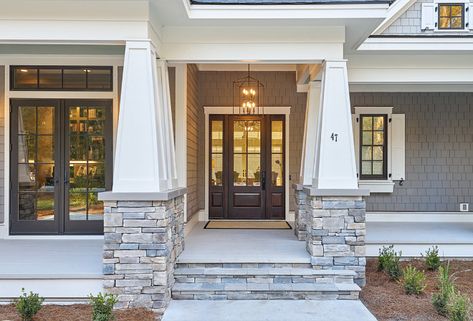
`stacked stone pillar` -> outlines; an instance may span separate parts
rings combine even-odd
[[[182,252],[184,245],[184,218],[183,195],[172,199],[163,201],[105,201],[103,270],[104,274],[104,288],[106,292],[118,295],[118,302],[115,308],[143,307],[152,309],[159,314],[163,313],[171,298],[171,291],[174,281],[174,266],[177,256]]]
[[[308,193],[305,207],[308,219],[307,226],[308,230],[306,242],[308,251],[311,256],[311,262],[314,268],[319,269],[341,269],[352,270],[356,272],[355,282],[360,286],[365,286],[365,268],[366,264],[365,249],[365,237],[366,233],[365,216],[365,202],[361,196],[346,197],[320,196],[311,196]]]
[[[307,210],[306,206],[307,196],[306,192],[303,189],[303,185],[298,184],[294,184],[294,195],[296,207],[295,210],[295,214],[294,231],[297,238],[301,241],[305,241],[307,238],[307,230],[308,232],[307,224],[308,220],[307,215]]]

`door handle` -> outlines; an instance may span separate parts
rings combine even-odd
[[[266,171],[262,171],[261,174],[261,182],[262,190],[265,190],[266,180]]]

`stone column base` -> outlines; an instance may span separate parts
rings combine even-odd
[[[171,290],[174,280],[174,266],[177,256],[182,252],[184,245],[184,219],[183,196],[179,196],[165,201],[105,201],[103,266],[104,280],[104,288],[106,292],[118,295],[118,301],[116,308],[142,307],[151,309],[160,314],[164,312],[171,298]]]
[[[306,210],[309,220],[307,225],[308,229],[308,233],[306,242],[308,251],[311,256],[311,261],[314,268],[323,269],[343,269],[352,270],[356,272],[355,282],[360,286],[364,286],[366,282],[365,275],[366,258],[365,255],[365,236],[366,232],[365,219],[365,202],[360,195],[351,197],[341,196],[336,197],[328,196],[312,196],[307,192]]]
[[[294,231],[297,238],[301,241],[306,241],[307,237],[307,220],[308,222],[306,205],[307,197],[307,193],[303,190],[303,186],[298,184],[294,184],[294,194],[296,207],[295,210],[295,222]]]

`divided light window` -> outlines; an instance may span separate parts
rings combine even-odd
[[[60,66],[11,66],[11,90],[54,91],[112,91],[112,67],[104,66],[97,67],[83,66],[64,67]]]
[[[360,164],[361,172],[360,179],[387,179],[387,115],[360,115],[360,150]]]
[[[439,14],[438,17],[439,20],[438,27],[439,30],[447,30],[464,29],[464,4],[441,3],[438,7]]]

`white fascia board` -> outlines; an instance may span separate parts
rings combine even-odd
[[[391,5],[387,11],[386,17],[382,23],[377,27],[373,33],[373,35],[377,35],[381,34],[395,21],[405,12],[417,1],[415,0],[397,0]]]
[[[124,40],[149,39],[149,27],[147,21],[68,21],[64,20],[60,21],[56,20],[47,21],[39,20],[24,21],[18,20],[0,20],[0,43],[65,44],[76,44],[80,43],[89,44],[124,44]]]
[[[426,38],[414,37],[410,38],[402,37],[387,37],[383,38],[369,38],[365,40],[363,44],[358,47],[358,51],[473,51],[473,38],[469,37],[446,38],[442,37],[432,37]]]
[[[13,1],[2,1],[2,9],[0,12],[0,19],[22,20],[69,21],[78,21],[83,20],[96,21],[100,20],[117,21],[136,21],[149,19],[149,1],[145,0],[110,0],[106,1],[94,0],[68,1],[46,0],[15,0]]]
[[[375,85],[386,84],[413,84],[426,85],[451,84],[462,85],[473,84],[473,60],[470,55],[466,54],[462,55],[456,55],[454,60],[451,55],[383,55],[357,55],[348,57],[348,75],[351,88],[355,85],[366,85],[371,84]]]
[[[381,4],[327,4],[305,5],[251,5],[251,7],[243,5],[191,5],[188,0],[182,0],[189,19],[336,19],[369,18],[386,18],[386,11],[389,7],[389,3]]]
[[[392,92],[396,93],[401,92],[432,92],[436,93],[441,92],[473,92],[473,88],[472,84],[451,84],[447,83],[439,84],[402,84],[380,83],[371,83],[369,84],[350,84],[350,92]]]
[[[290,27],[266,26],[257,28],[251,27],[164,27],[162,31],[163,55],[167,60],[174,61],[200,62],[253,61],[263,60],[269,62],[283,61],[287,63],[294,62],[301,63],[305,62],[314,63],[324,59],[343,59],[343,45],[345,41],[345,30],[344,26],[322,27]]]

